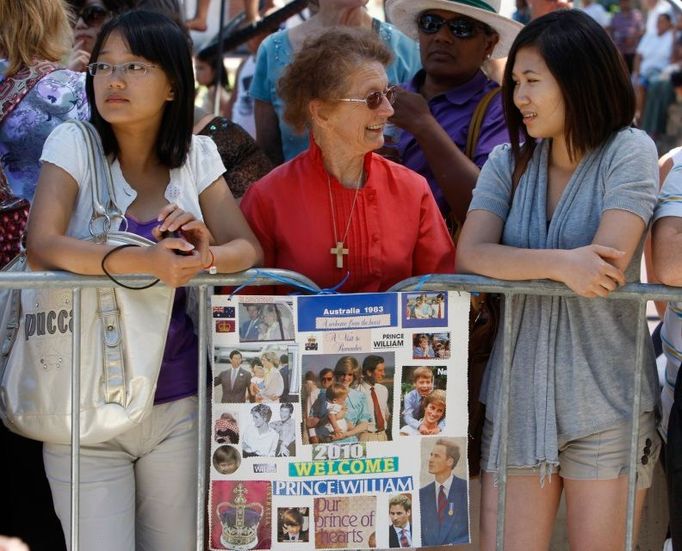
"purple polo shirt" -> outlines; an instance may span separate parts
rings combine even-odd
[[[462,151],[465,150],[469,126],[477,105],[487,92],[498,85],[487,78],[482,71],[478,71],[470,81],[443,94],[434,97],[428,102],[431,113],[441,126]],[[502,107],[501,94],[498,94],[489,105],[482,124],[474,161],[479,168],[485,163],[491,150],[497,145],[510,142]],[[398,143],[398,147],[403,164],[426,178],[442,214],[446,216],[450,209],[421,149],[414,136],[407,131],[403,131]],[[406,90],[418,93],[425,78],[425,70],[420,70],[411,81],[402,85]],[[453,174],[453,179],[458,176]]]
[[[198,341],[193,328],[193,324],[186,312],[186,291],[183,287],[176,289],[166,344],[155,395],[155,404],[168,402],[196,394],[197,388],[198,364]],[[139,222],[128,216],[128,231],[135,234],[156,241],[152,234],[152,229],[158,225],[158,221]]]

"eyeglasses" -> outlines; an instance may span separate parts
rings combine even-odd
[[[102,25],[107,18],[112,13],[101,6],[92,5],[85,7],[78,12],[77,17],[82,19],[87,26],[97,26]]]
[[[333,380],[333,376],[326,376],[321,378],[321,381],[331,381]]]
[[[342,98],[335,100],[342,102],[361,103],[365,103],[370,110],[374,110],[380,107],[385,96],[390,105],[394,104],[397,92],[395,86],[392,86],[383,91],[378,91],[370,93],[364,98]]]
[[[482,30],[488,34],[488,26],[467,18],[457,18],[447,20],[437,14],[424,13],[418,19],[417,24],[420,31],[426,34],[434,34],[440,31],[443,25],[447,25],[453,36],[460,39],[472,38],[477,35],[478,31]]]
[[[101,62],[90,63],[87,67],[89,74],[94,77],[97,76],[108,76],[118,70],[128,77],[137,78],[141,77],[147,74],[151,68],[157,68],[157,65],[140,62],[130,62],[114,65]]]

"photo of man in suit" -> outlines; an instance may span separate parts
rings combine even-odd
[[[390,419],[389,398],[392,394],[386,386],[381,383],[385,374],[385,361],[383,357],[376,355],[368,355],[363,361],[361,370],[362,376],[362,382],[356,386],[365,396],[369,407],[370,419],[367,430],[359,435],[359,440],[363,442],[370,441],[389,441]]]
[[[430,451],[428,462],[428,473],[434,476],[435,480],[420,489],[421,521],[421,537],[423,546],[431,546],[467,543],[469,539],[468,530],[468,514],[467,481],[454,475],[453,471],[459,462],[461,450],[453,438],[438,438]],[[430,439],[424,439],[423,444],[430,443]]]
[[[222,385],[222,403],[245,403],[247,400],[247,395],[252,376],[249,371],[240,367],[242,360],[242,354],[237,350],[232,350],[229,355],[230,367],[218,375],[214,379],[214,386]]]
[[[389,500],[389,516],[392,524],[389,528],[389,548],[408,548],[412,547],[411,510],[411,501],[410,497],[404,494],[400,494],[391,497]]]
[[[248,314],[249,318],[240,324],[240,337],[241,341],[255,341],[259,339],[259,327],[261,323],[261,308],[256,304],[246,304],[245,307]]]

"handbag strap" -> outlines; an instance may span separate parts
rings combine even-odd
[[[89,225],[89,232],[96,242],[103,242],[112,230],[112,224],[115,219],[121,219],[123,232],[127,229],[127,220],[122,212],[115,202],[115,194],[111,170],[104,151],[101,140],[97,131],[89,122],[71,119],[66,124],[73,124],[79,129],[86,144],[88,163],[94,180],[91,185],[92,213]],[[107,197],[106,203],[103,204],[102,197]]]
[[[46,75],[59,69],[60,65],[48,61],[44,61],[31,66],[22,67],[16,74],[11,77],[6,78],[0,82],[0,124],[18,105],[21,101],[40,80]]]
[[[491,102],[497,95],[501,91],[501,87],[495,87],[487,92],[481,99],[474,110],[467,134],[467,140],[464,152],[467,157],[473,162],[477,146],[480,138],[480,134],[483,121],[488,108]],[[447,216],[446,222],[452,238],[456,244],[462,227],[451,211]]]
[[[500,93],[501,89],[500,87],[495,87],[486,93],[479,102],[472,116],[472,118],[467,135],[467,141],[465,149],[465,155],[473,161],[474,156],[479,139],[482,124],[489,105],[494,98]]]
[[[120,313],[113,288],[97,288],[98,309],[103,329],[103,352],[104,356],[103,367],[103,384],[104,399],[106,403],[116,403],[125,407],[126,393],[124,359]]]

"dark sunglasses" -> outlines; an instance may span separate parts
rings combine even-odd
[[[390,104],[394,104],[396,97],[396,86],[392,86],[383,91],[378,91],[370,93],[364,98],[340,98],[335,101],[358,103],[365,103],[370,110],[378,109],[382,103],[384,95]]]
[[[477,35],[479,30],[487,31],[486,26],[471,19],[465,18],[459,18],[447,20],[440,16],[435,14],[423,13],[418,19],[417,24],[420,31],[426,34],[436,34],[446,24],[450,31],[456,38],[463,39],[471,38]]]
[[[106,19],[110,14],[110,12],[101,6],[92,5],[85,7],[78,12],[77,17],[82,19],[87,26],[102,25]]]

